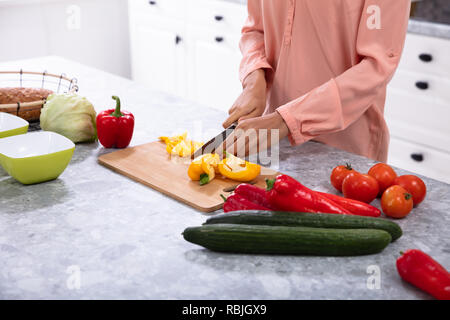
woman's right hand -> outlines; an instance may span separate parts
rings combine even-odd
[[[235,122],[247,119],[258,117],[262,115],[266,106],[266,90],[267,86],[265,78],[265,73],[263,69],[257,69],[248,75],[245,79],[243,85],[243,91],[228,112],[229,116],[222,125],[225,129]]]

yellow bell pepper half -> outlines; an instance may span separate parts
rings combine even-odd
[[[248,182],[256,178],[260,174],[261,170],[261,166],[257,164],[251,163],[229,154],[218,165],[218,169],[220,173],[225,177],[235,181],[244,182]]]

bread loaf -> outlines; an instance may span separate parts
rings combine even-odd
[[[20,102],[20,103],[44,100],[48,97],[47,96],[53,93],[53,91],[41,88],[35,88],[13,87],[7,88],[0,88],[0,104],[11,104]]]
[[[41,110],[43,103],[37,104],[28,105],[23,105],[24,103],[45,100],[53,91],[45,89],[39,88],[9,87],[11,88],[0,88],[0,112],[5,112],[13,114],[23,118],[28,121],[35,121],[39,119]],[[20,107],[16,104],[21,103]]]

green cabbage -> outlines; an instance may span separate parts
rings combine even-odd
[[[63,135],[71,140],[75,143],[80,142],[93,141],[97,138],[96,121],[96,113],[93,106],[85,97],[81,97],[75,94],[66,93],[68,94],[53,94],[49,95],[40,115],[40,125],[43,130],[48,131],[52,131]]]

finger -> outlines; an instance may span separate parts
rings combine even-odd
[[[254,108],[250,110],[249,110],[245,108],[239,107],[240,108],[236,108],[234,112],[229,116],[223,124],[223,127],[226,128],[228,127],[235,122],[241,117],[253,112],[255,110]]]
[[[228,110],[228,114],[230,115],[236,111],[236,105],[234,105]]]
[[[223,128],[227,128],[232,124],[237,121],[239,117],[235,115],[238,113],[236,111],[230,115],[223,123],[223,125],[222,123]]]
[[[257,117],[258,117],[258,112],[255,108],[252,112],[246,115],[241,116],[238,120],[238,122],[239,122],[250,119]]]

